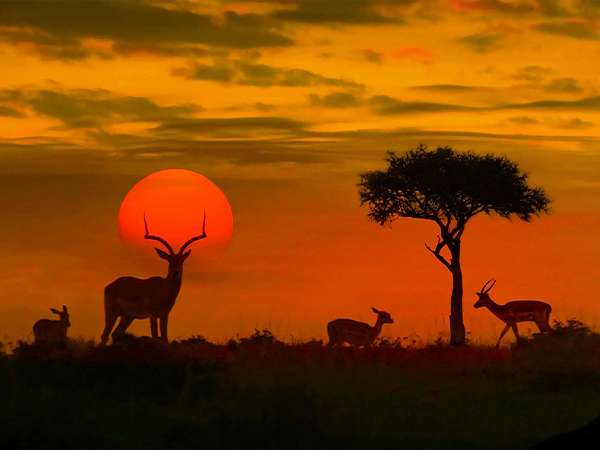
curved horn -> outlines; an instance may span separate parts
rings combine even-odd
[[[178,253],[178,254],[182,254],[187,247],[194,242],[203,239],[207,237],[205,228],[206,222],[206,210],[204,210],[204,217],[202,229],[202,234],[193,237],[184,243],[180,249]]]
[[[168,242],[164,239],[158,236],[150,235],[149,232],[146,220],[145,213],[144,211],[144,216],[145,234],[144,238],[150,240],[155,240],[163,244],[168,250],[171,255],[175,254],[172,248]]]
[[[481,291],[483,294],[487,293],[492,289],[496,282],[496,280],[492,279],[490,279],[483,287]],[[486,290],[487,285],[493,281],[493,282]]]

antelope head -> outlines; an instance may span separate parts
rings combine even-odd
[[[63,306],[63,310],[62,311],[52,308],[50,308],[53,313],[59,315],[61,323],[62,322],[66,322],[66,326],[70,328],[71,324],[69,318],[70,317],[68,313],[67,308],[64,304]]]
[[[144,212],[144,216],[145,234],[144,238],[150,240],[156,240],[165,246],[169,253],[155,247],[155,249],[159,257],[166,260],[169,264],[168,271],[168,277],[174,279],[181,279],[184,261],[189,257],[192,249],[185,251],[188,246],[192,243],[207,237],[205,229],[206,219],[206,211],[204,211],[204,219],[202,229],[202,234],[195,236],[191,238],[183,244],[177,253],[174,252],[170,244],[164,239],[158,236],[151,235],[150,236]]]
[[[488,294],[488,292],[492,289],[496,282],[496,280],[491,279],[482,287],[481,292],[475,292],[479,298],[477,302],[475,303],[474,308],[478,308],[488,306],[492,301]],[[493,282],[488,288],[487,285],[493,281]]]
[[[374,312],[378,315],[378,319],[377,320],[381,322],[383,324],[393,324],[393,320],[388,312],[376,310],[373,306],[372,308],[373,312]]]

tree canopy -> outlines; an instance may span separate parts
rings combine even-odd
[[[361,206],[368,203],[371,208],[368,217],[381,225],[388,225],[398,217],[432,220],[450,231],[458,226],[464,226],[469,219],[480,213],[490,214],[494,213],[509,219],[514,215],[525,222],[541,212],[548,212],[549,199],[542,188],[529,188],[526,173],[521,172],[517,164],[504,157],[491,154],[479,155],[472,152],[456,152],[449,147],[440,147],[433,151],[428,151],[426,145],[419,145],[415,150],[411,150],[402,156],[397,156],[395,152],[388,152],[386,160],[390,167],[385,171],[372,171],[361,174],[360,191]]]

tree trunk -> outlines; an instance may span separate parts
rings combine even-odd
[[[453,287],[451,297],[451,308],[450,323],[451,337],[450,341],[451,345],[466,345],[466,333],[463,320],[463,285],[462,272],[460,264],[460,242],[459,240],[451,251],[452,256],[451,261],[451,269],[453,280]]]

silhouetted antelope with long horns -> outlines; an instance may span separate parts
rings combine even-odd
[[[59,320],[41,319],[36,322],[33,327],[33,332],[36,345],[65,344],[67,335],[67,328],[71,326],[71,325],[67,308],[64,304],[62,311],[50,307],[51,311],[59,316]]]
[[[101,339],[101,345],[105,345],[118,317],[122,318],[112,335],[113,339],[121,337],[135,319],[141,319],[150,318],[151,334],[154,339],[158,339],[158,323],[160,319],[160,334],[162,339],[168,343],[167,329],[168,317],[174,305],[181,287],[184,261],[190,256],[191,250],[185,251],[188,246],[194,242],[206,238],[206,211],[205,211],[201,234],[191,238],[182,245],[176,254],[169,243],[163,238],[149,234],[146,218],[144,213],[145,239],[158,241],[165,246],[169,253],[155,247],[155,249],[159,257],[168,261],[168,272],[165,278],[156,276],[145,279],[141,279],[133,277],[121,277],[109,284],[104,291],[105,327]]]
[[[513,330],[516,340],[519,341],[517,323],[520,322],[530,321],[535,322],[541,333],[553,330],[549,323],[549,318],[552,308],[548,303],[534,300],[525,300],[511,301],[503,305],[499,305],[492,300],[488,294],[495,284],[496,280],[490,279],[477,294],[479,298],[474,306],[475,308],[486,307],[497,317],[507,324],[501,333],[498,341],[495,347],[499,347],[501,340],[510,327]],[[487,285],[493,281],[493,283],[486,289]]]
[[[332,321],[327,324],[327,331],[329,338],[328,346],[342,345],[346,342],[354,346],[371,346],[381,332],[383,325],[387,323],[392,324],[393,320],[388,312],[380,311],[372,307],[373,312],[377,313],[377,319],[376,324],[372,327],[366,323],[357,321],[350,319],[337,319]]]

